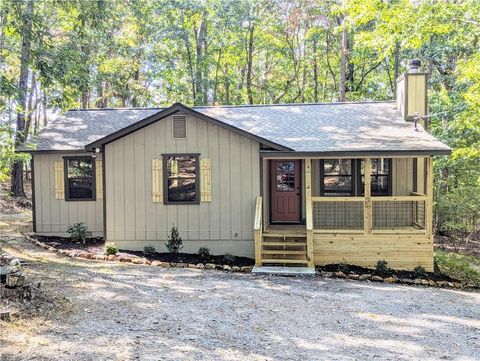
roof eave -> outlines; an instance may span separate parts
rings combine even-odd
[[[451,149],[432,149],[430,150],[420,149],[418,150],[363,150],[341,151],[278,151],[260,150],[260,156],[263,157],[279,158],[286,157],[376,157],[383,156],[387,157],[418,156],[426,156],[447,155],[451,155]]]
[[[279,151],[294,151],[292,149],[258,136],[246,131],[228,124],[204,114],[196,111],[180,103],[176,103],[171,106],[137,122],[108,135],[100,139],[90,143],[84,147],[87,151],[99,148],[118,139],[130,134],[147,126],[178,112],[182,112],[191,115],[240,135],[259,142]]]

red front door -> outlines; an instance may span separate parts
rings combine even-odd
[[[271,160],[271,222],[300,222],[300,160]]]

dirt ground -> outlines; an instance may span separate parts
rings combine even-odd
[[[54,254],[32,245],[11,229],[2,229],[0,247],[30,263],[26,269],[31,282],[42,282],[34,300],[29,305],[20,305],[20,320],[8,323],[0,321],[0,360],[247,360],[451,360],[478,360],[480,353],[480,293],[462,291],[316,278],[289,278],[188,269],[169,269],[108,262],[71,259]],[[19,305],[6,305],[3,299],[0,307],[15,307]]]

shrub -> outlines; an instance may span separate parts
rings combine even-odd
[[[87,232],[88,228],[86,224],[84,223],[77,223],[68,228],[67,231],[70,235],[72,240],[75,242],[77,242],[85,244],[85,243],[87,236]]]
[[[340,263],[338,266],[338,271],[342,272],[346,274],[349,273],[350,269],[348,265],[344,263]]]
[[[110,255],[114,255],[118,254],[119,250],[117,246],[113,243],[106,243],[104,247],[104,252],[107,256]]]
[[[226,264],[230,264],[234,262],[235,260],[235,256],[231,255],[233,254],[227,253],[223,256],[223,260]]]
[[[165,244],[166,247],[170,253],[174,253],[175,254],[179,252],[183,247],[182,243],[182,239],[179,234],[178,229],[173,223],[172,225],[169,237],[168,235],[168,240]]]
[[[419,265],[420,266],[415,267],[413,271],[415,278],[425,278],[427,277],[427,273],[425,268],[424,267]]]
[[[210,256],[210,252],[209,248],[205,247],[200,247],[198,251],[198,255],[203,259],[208,259]]]
[[[151,246],[145,246],[143,250],[144,255],[147,256],[151,256],[155,254],[156,252],[156,251],[155,247]]]
[[[388,266],[388,262],[384,260],[378,260],[376,266],[376,273],[381,276],[385,276],[389,274],[390,273],[390,269]]]

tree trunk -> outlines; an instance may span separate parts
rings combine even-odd
[[[27,104],[27,108],[26,121],[24,133],[24,139],[27,140],[29,135],[30,129],[32,123],[33,109],[33,97],[36,89],[36,85],[35,74],[32,70],[30,91]]]
[[[15,140],[15,148],[17,148],[24,142],[25,118],[26,101],[28,85],[28,67],[30,59],[31,43],[32,18],[33,12],[34,0],[26,0],[26,6],[23,18],[22,37],[22,42],[20,58],[20,69],[17,104],[18,107]],[[23,164],[20,160],[15,160],[12,166],[11,181],[11,191],[14,196],[25,196],[23,181]]]
[[[43,119],[43,125],[44,127],[47,126],[48,122],[47,109],[47,97],[45,93],[43,93],[42,103]]]
[[[317,39],[313,39],[313,69],[314,95],[314,102],[317,103],[318,101],[318,70],[317,51]]]
[[[341,102],[346,102],[346,82],[347,62],[348,40],[348,35],[346,26],[344,18],[343,23],[343,28],[341,40],[341,63],[340,65],[341,69],[339,89],[339,96],[338,100]]]
[[[247,62],[247,71],[246,84],[248,101],[249,105],[254,103],[253,99],[252,88],[252,72],[253,60],[254,38],[254,26],[252,23],[249,28],[248,39]]]
[[[396,79],[397,81],[399,75],[400,59],[400,44],[398,40],[395,45],[394,53],[394,57],[393,72],[394,70],[393,79],[393,97],[395,100],[397,95],[396,94],[397,86]]]

